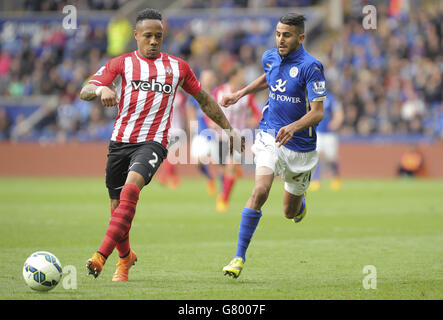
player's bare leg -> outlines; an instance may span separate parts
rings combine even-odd
[[[306,214],[305,194],[301,195],[296,195],[292,194],[286,190],[285,191],[283,201],[283,208],[284,214],[287,219],[292,219],[296,222],[300,222]]]
[[[257,210],[261,210],[261,208],[267,200],[274,178],[274,172],[270,168],[264,167],[260,167],[256,169],[256,172],[254,186],[252,193],[246,204],[246,207],[252,209]]]

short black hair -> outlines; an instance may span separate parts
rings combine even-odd
[[[280,18],[280,23],[288,25],[292,25],[296,27],[298,30],[300,34],[304,33],[305,28],[304,23],[306,21],[306,17],[303,15],[295,13],[288,13]]]
[[[162,16],[161,12],[155,9],[150,8],[146,8],[139,13],[138,14],[136,18],[136,24],[141,21],[149,19],[152,20],[162,20]]]

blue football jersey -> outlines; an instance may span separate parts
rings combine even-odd
[[[299,49],[295,51],[283,58],[279,54],[277,48],[266,51],[263,55],[262,62],[266,74],[266,78],[269,88],[269,97],[267,105],[263,109],[263,117],[260,123],[260,129],[272,134],[276,136],[280,128],[285,126],[303,117],[309,110],[309,102],[318,101],[324,101],[326,97],[326,82],[324,74],[323,65],[315,58],[304,49],[302,44]],[[316,149],[316,134],[315,127],[310,127],[295,133],[293,137],[285,146],[290,149],[299,152],[308,152]]]
[[[199,104],[195,98],[191,97],[190,99],[191,105],[195,108],[196,112],[196,115],[198,123],[198,132],[196,133],[200,134],[203,130],[209,129],[205,120],[203,111],[201,109]]]
[[[317,132],[327,133],[332,131],[329,128],[329,123],[332,121],[334,112],[335,112],[342,109],[342,108],[341,104],[337,101],[335,97],[332,93],[328,92],[326,98],[324,102],[324,116],[322,120],[318,125],[316,129]]]

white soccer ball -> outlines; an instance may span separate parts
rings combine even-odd
[[[26,283],[30,288],[39,291],[48,291],[54,288],[59,282],[62,276],[62,266],[60,262],[56,256],[49,252],[43,251],[39,251],[30,255],[25,262],[23,269],[23,276]]]

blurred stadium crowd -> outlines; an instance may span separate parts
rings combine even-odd
[[[376,133],[392,135],[405,133],[443,137],[443,83],[442,79],[443,69],[443,6],[438,5],[407,13],[397,12],[388,6],[377,5],[378,19],[377,30],[369,32],[363,29],[361,20],[349,19],[342,29],[331,40],[322,43],[320,55],[324,52],[328,55],[323,60],[330,90],[340,97],[345,111],[345,121],[341,130],[342,135],[351,135],[357,133],[364,136]]]
[[[16,1],[12,4],[13,10],[22,11],[29,11],[33,12],[38,11],[61,11],[65,5],[74,5],[77,9],[82,10],[115,10],[119,8],[130,0],[75,0],[71,1],[65,0],[24,0],[24,2]]]
[[[361,12],[346,11],[343,26],[339,31],[333,31],[324,26],[313,35],[306,35],[316,40],[306,42],[306,48],[323,62],[328,82],[328,90],[334,93],[343,106],[345,113],[345,119],[340,132],[343,136],[414,135],[443,139],[443,37],[443,7],[436,1],[418,11],[396,11],[385,2],[377,4],[378,21],[376,30],[363,30],[361,22]],[[86,21],[81,21],[78,29],[74,32],[65,30],[56,24],[42,24],[30,34],[18,34],[15,29],[6,24],[0,25],[0,97],[19,97],[37,95],[59,95],[60,101],[58,108],[42,107],[44,115],[27,135],[22,135],[19,140],[36,140],[65,141],[70,139],[87,140],[109,140],[116,109],[104,108],[96,101],[92,103],[81,101],[77,94],[87,78],[94,73],[111,57],[124,52],[125,48],[115,48],[114,43],[120,39],[132,39],[132,22],[119,15],[107,25],[97,24],[93,26]],[[220,76],[220,84],[226,80],[227,72],[233,63],[240,62],[245,67],[247,83],[262,73],[261,56],[263,52],[274,45],[273,35],[274,25],[264,24],[258,20],[254,23],[249,24],[247,29],[198,28],[190,23],[185,28],[169,26],[162,50],[186,59],[197,74],[206,67],[216,70]],[[186,8],[229,7],[244,7],[252,4],[253,0],[208,1],[188,0],[184,2]],[[11,119],[5,109],[0,107],[0,140],[10,139],[12,127],[20,125],[22,118]],[[77,4],[91,9],[102,8],[116,9],[126,1],[85,1],[77,0]],[[27,0],[21,10],[46,10],[66,1],[37,1]],[[284,6],[295,1],[274,0],[263,1],[263,5]],[[312,5],[320,1],[297,1],[298,5]],[[267,96],[257,101],[263,104]]]
[[[320,2],[320,0],[183,0],[183,8],[199,9],[206,8],[237,8],[258,7],[262,8],[267,7],[273,7],[271,8],[280,7],[309,6],[314,5]]]

